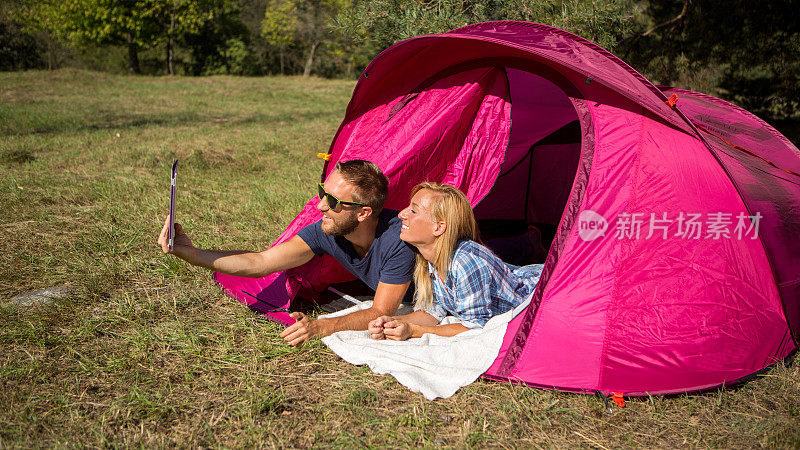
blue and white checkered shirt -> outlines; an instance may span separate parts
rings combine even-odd
[[[515,308],[532,294],[541,275],[543,265],[539,264],[525,266],[513,269],[507,265],[487,248],[471,240],[462,240],[457,244],[445,283],[437,276],[433,265],[429,263],[429,268],[433,290],[433,304],[424,311],[441,321],[446,315],[452,315],[461,320],[464,326],[471,328],[482,328],[490,318]]]

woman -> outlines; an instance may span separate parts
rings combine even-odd
[[[470,204],[461,191],[449,185],[426,182],[418,185],[413,189],[410,205],[398,214],[402,222],[400,238],[418,249],[414,278],[416,288],[414,313],[396,317],[382,316],[370,322],[368,330],[373,339],[403,340],[429,333],[445,336],[453,336],[469,329],[483,327],[490,318],[514,308],[531,295],[540,276],[542,265],[533,265],[512,269],[485,247],[478,243],[478,229]],[[448,315],[456,316],[462,323],[440,325],[441,320]]]

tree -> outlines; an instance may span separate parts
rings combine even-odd
[[[125,45],[128,50],[128,65],[131,73],[140,73],[139,52],[143,49],[152,48],[162,42],[166,49],[167,72],[174,75],[174,49],[177,42],[186,40],[189,35],[200,35],[214,27],[214,23],[229,20],[238,12],[236,0],[75,0],[64,2],[57,0],[30,1],[31,11],[29,22],[66,40],[82,45]],[[214,43],[219,47],[225,46],[227,39]]]
[[[312,70],[316,55],[320,46],[327,43],[334,44],[337,40],[330,26],[334,17],[343,9],[349,6],[349,2],[342,0],[274,0],[268,5],[262,25],[262,34],[273,47],[277,48],[280,54],[281,74],[284,69],[284,55],[289,48],[295,47],[304,53],[303,76],[309,76]]]
[[[195,75],[227,73],[243,73],[248,70],[245,66],[251,65],[247,47],[249,32],[238,16],[240,6],[237,0],[203,0],[205,19],[192,31],[183,33],[180,41],[189,51],[191,55],[189,71]]]
[[[474,1],[464,0],[415,1],[411,0],[362,0],[343,10],[336,18],[336,25],[346,35],[354,39],[364,39],[374,42],[382,49],[400,40],[424,34],[441,33],[473,23],[494,20],[516,20],[537,22],[554,26],[570,31],[592,40],[610,49],[614,48],[618,41],[633,32],[631,18],[637,9],[632,0],[509,0],[505,1],[493,0]]]
[[[156,21],[161,32],[162,38],[165,42],[166,48],[167,72],[171,75],[175,75],[174,66],[174,50],[176,37],[192,32],[197,32],[206,19],[206,12],[201,4],[197,1],[181,0],[164,0],[153,4],[154,9],[151,15],[152,19]]]
[[[126,45],[128,50],[128,63],[130,72],[135,74],[140,72],[138,53],[141,47],[151,42],[157,31],[155,24],[150,20],[151,4],[150,0],[76,0],[65,2],[54,0],[42,0],[30,3],[29,23],[39,28],[50,32],[60,38],[80,44],[115,45]]]
[[[23,70],[43,67],[42,48],[35,36],[27,32],[26,27],[18,19],[18,11],[15,5],[4,4],[0,6],[0,71]]]
[[[277,49],[279,54],[279,65],[281,74],[285,74],[285,58],[286,52],[289,47],[295,40],[295,36],[297,32],[297,25],[295,3],[290,0],[273,0],[267,7],[264,18],[262,21],[262,29],[261,33],[270,45]]]
[[[224,55],[228,50],[229,42],[235,46],[239,46],[236,42],[241,43],[240,37],[247,32],[238,19],[239,6],[237,0],[150,0],[152,7],[149,17],[156,23],[158,30],[156,39],[164,43],[166,50],[167,69],[169,74],[174,75],[174,48],[178,42],[185,44],[192,43],[191,51],[196,58],[204,61],[208,60],[210,55],[204,54],[207,50],[215,56]],[[205,42],[200,41],[205,38]]]
[[[267,68],[269,57],[267,53],[269,45],[262,34],[262,22],[265,17],[265,11],[267,7],[268,0],[236,0],[240,8],[238,18],[244,27],[246,39],[242,41],[245,43],[244,49],[247,61],[242,73],[250,75],[265,75],[267,72]]]
[[[800,116],[800,76],[800,23],[793,18],[800,2],[793,0],[777,0],[766,2],[707,0],[651,0],[646,4],[637,33],[622,46],[623,56],[656,82],[695,90],[726,98],[765,118],[780,119]]]

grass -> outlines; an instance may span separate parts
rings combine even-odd
[[[711,447],[800,447],[800,370],[797,363],[784,363],[736,389],[689,395],[632,399],[609,415],[598,398],[484,381],[475,382],[449,399],[430,402],[400,386],[393,378],[344,363],[318,341],[297,349],[286,346],[278,336],[281,327],[256,316],[221,292],[206,272],[160,254],[154,242],[165,213],[169,161],[181,158],[179,212],[182,223],[199,246],[258,249],[275,239],[312,194],[322,166],[315,153],[325,151],[342,118],[353,82],[294,78],[144,78],[65,70],[52,72],[0,73],[0,268],[0,324],[0,448],[137,446],[248,447],[435,447]],[[80,294],[46,308],[23,310],[4,301],[20,292],[73,282]]]

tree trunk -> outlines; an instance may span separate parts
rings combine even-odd
[[[174,75],[174,67],[173,63],[174,53],[174,40],[173,36],[175,24],[175,16],[174,5],[173,10],[170,17],[170,26],[168,35],[167,50],[167,55],[168,75]]]
[[[313,42],[311,46],[309,54],[305,64],[303,75],[304,77],[308,77],[310,75],[312,67],[314,55],[316,49],[320,42]]]
[[[131,34],[127,34],[126,38],[127,40],[129,69],[131,74],[139,74],[140,70],[137,45],[133,42]]]
[[[279,54],[280,64],[280,74],[283,75],[284,75],[284,52],[282,48]]]
[[[171,35],[168,40],[167,47],[167,55],[168,75],[174,75],[174,65],[173,60],[174,50],[173,52],[174,42],[174,41]]]

